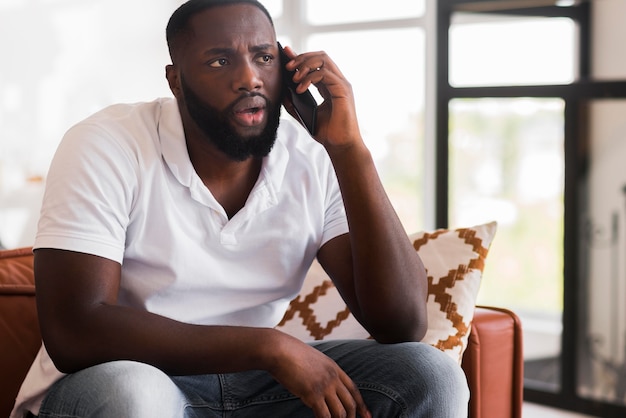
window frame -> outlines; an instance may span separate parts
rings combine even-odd
[[[450,100],[461,98],[514,98],[523,97],[542,98],[547,97],[562,98],[565,102],[564,121],[564,162],[565,160],[563,270],[564,289],[563,302],[563,328],[561,346],[560,388],[557,392],[528,387],[524,388],[524,400],[599,416],[622,416],[626,411],[626,407],[580,397],[577,392],[578,379],[577,344],[582,319],[579,315],[581,274],[577,262],[579,248],[577,244],[583,233],[578,226],[580,199],[584,198],[578,189],[577,185],[584,167],[579,154],[586,139],[584,129],[587,118],[585,102],[593,99],[626,98],[626,80],[606,81],[596,81],[591,78],[590,67],[591,60],[590,39],[591,4],[585,0],[570,7],[557,7],[554,1],[545,0],[543,6],[523,8],[524,0],[495,1],[491,0],[440,0],[437,5],[437,30],[436,65],[439,70],[436,83],[435,164],[435,221],[438,228],[448,228],[449,180],[448,142],[449,138],[449,112],[448,107]],[[451,87],[448,81],[449,65],[449,31],[454,13],[467,11],[541,17],[567,17],[577,22],[579,28],[578,63],[579,75],[576,81],[566,85],[461,87]]]

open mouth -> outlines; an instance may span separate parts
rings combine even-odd
[[[255,107],[251,108],[247,108],[237,112],[235,113],[250,114],[255,114],[261,111],[263,111],[263,108],[259,107]]]
[[[240,111],[236,111],[235,114],[236,119],[242,124],[246,126],[254,126],[259,124],[263,122],[263,118],[265,113],[263,108],[256,107],[252,108],[248,108]]]
[[[262,123],[264,120],[266,104],[265,99],[259,96],[255,96],[242,99],[236,103],[233,110],[236,121],[245,126],[255,126]]]

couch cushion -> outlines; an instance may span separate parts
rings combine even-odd
[[[34,295],[33,256],[31,248],[19,248],[21,249],[6,250],[0,251],[0,295],[18,294],[29,295]]]
[[[0,251],[0,369],[1,373],[0,384],[0,416],[4,417],[9,415],[19,388],[41,344],[35,300],[35,292],[33,274],[33,256],[30,248]]]
[[[495,234],[498,225],[494,222],[468,228],[444,229],[413,234],[410,237],[427,270],[429,295],[427,304],[429,319],[429,326],[424,341],[438,347],[460,363],[467,343],[474,311],[476,299],[488,251]],[[301,293],[292,302],[278,328],[305,341],[326,339],[365,338],[370,337],[352,315],[319,264],[314,264],[306,279]]]

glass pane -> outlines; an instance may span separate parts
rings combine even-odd
[[[577,76],[576,57],[577,36],[576,25],[570,18],[556,18],[484,17],[480,15],[456,14],[450,29],[450,44],[449,61],[450,65],[449,82],[453,86],[537,85],[552,84],[565,84],[573,82]]]
[[[560,99],[541,99],[515,98],[511,99],[489,99],[453,100],[450,104],[450,138],[449,142],[450,182],[450,227],[467,226],[493,220],[498,221],[498,230],[489,254],[478,298],[479,304],[507,307],[519,314],[524,325],[525,383],[556,391],[560,383],[559,379],[562,302],[563,266],[564,114],[564,102]]]
[[[626,25],[624,25],[624,16],[626,16],[626,1],[615,0],[611,1],[597,1],[593,3],[591,47],[592,55],[592,72],[593,77],[599,80],[605,80],[626,79],[626,54],[623,53],[626,36]]]
[[[326,50],[353,86],[361,131],[374,157],[383,182],[398,213],[408,231],[415,231],[422,228],[423,210],[423,180],[424,104],[425,97],[424,66],[424,31],[417,29],[404,29],[320,34],[309,37],[308,50]],[[410,84],[404,77],[398,77],[396,67],[387,62],[386,57],[402,57],[403,67],[411,70]],[[384,58],[379,57],[371,52],[385,50]]]
[[[626,198],[626,171],[624,167],[626,156],[626,126],[624,119],[626,100],[598,100],[589,104],[589,129],[583,155],[585,171],[581,173],[580,186],[581,199],[580,218],[581,231],[579,267],[580,277],[580,336],[578,350],[578,379],[577,386],[580,396],[626,406],[626,306],[624,302],[626,295]]]
[[[425,8],[425,0],[387,0],[383,2],[376,0],[306,0],[306,12],[309,22],[316,24],[328,24],[358,22],[394,19],[411,18],[423,16]]]

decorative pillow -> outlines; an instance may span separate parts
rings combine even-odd
[[[465,350],[474,313],[474,309],[487,254],[497,228],[496,222],[489,223],[468,228],[446,229],[418,233],[410,235],[410,239],[426,267],[428,279],[428,295],[427,306],[429,321],[428,331],[423,341],[431,344],[445,352],[460,363]],[[351,314],[334,286],[319,264],[315,263],[309,272],[299,295],[291,303],[283,319],[277,328],[305,341],[328,339],[340,339],[369,338],[369,335]]]

